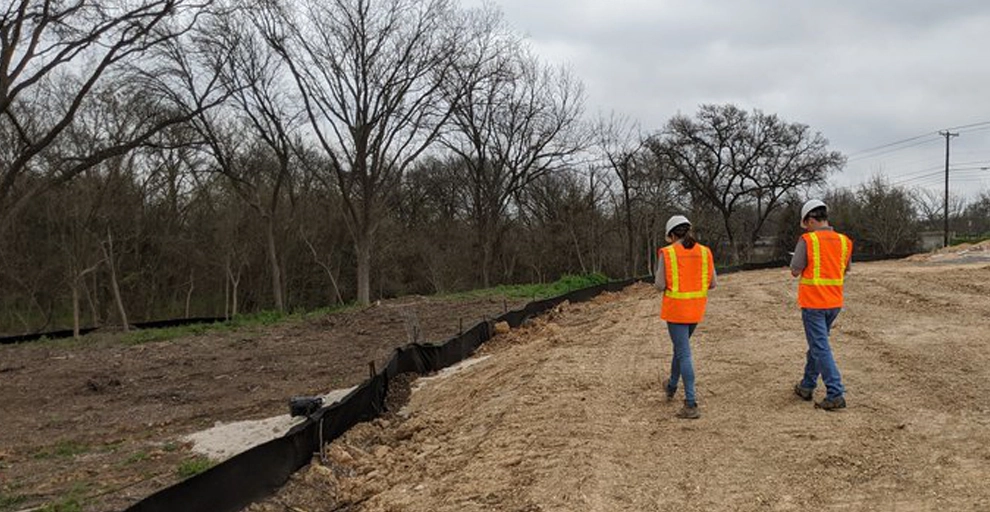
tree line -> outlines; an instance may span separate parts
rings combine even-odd
[[[442,293],[505,283],[547,281],[566,273],[602,272],[615,277],[650,273],[668,215],[686,212],[723,264],[779,257],[795,239],[796,207],[807,190],[822,191],[846,159],[810,126],[730,105],[702,105],[694,115],[677,115],[649,131],[622,117],[586,113],[582,83],[568,68],[542,61],[492,7],[468,9],[451,0],[72,0],[13,0],[0,14],[0,332],[28,332],[82,325],[119,325],[160,318],[235,315],[246,311],[307,309],[406,294]],[[939,216],[934,201],[876,178],[858,189],[827,192],[866,251],[892,253],[914,247],[918,225]],[[985,231],[988,196],[954,209],[953,220],[973,232]]]

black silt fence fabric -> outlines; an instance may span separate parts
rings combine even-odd
[[[274,493],[285,483],[290,475],[308,462],[313,454],[311,438],[315,437],[318,424],[306,423],[305,429],[265,443],[240,454],[200,474],[161,491],[126,509],[130,511],[152,512],[201,511],[234,512],[255,501]]]
[[[178,319],[144,322],[130,325],[136,329],[150,329],[200,324],[217,323],[227,321],[223,318],[207,317]],[[42,333],[36,333],[4,337],[0,338],[0,345],[7,344],[12,344],[36,341],[43,339],[62,339],[74,337],[73,330],[69,329]],[[99,329],[97,328],[89,327],[80,329],[80,335],[87,335]]]
[[[902,259],[909,257],[916,253],[901,253],[903,254],[885,255],[869,255],[871,254],[857,255],[853,255],[853,262],[869,262]]]
[[[546,303],[558,303],[564,300],[577,301],[586,300],[590,296],[598,295],[602,289],[615,290],[617,285],[626,286],[630,283],[647,279],[637,278],[632,280],[614,282],[583,289],[555,298],[529,303],[524,310],[512,311],[499,318],[514,327],[527,317],[549,309],[545,307]],[[136,329],[147,329],[224,322],[226,318],[205,317],[199,318],[178,319],[146,322],[131,325]],[[49,332],[0,337],[0,345],[30,342],[42,339],[61,339],[73,337],[73,330],[60,330]],[[743,271],[785,267],[790,262],[781,260],[767,262],[743,264],[719,269],[719,274],[728,274]],[[912,253],[892,255],[854,255],[853,262],[865,262],[902,259],[912,255]],[[80,329],[80,335],[90,334],[98,329],[93,327]]]
[[[604,291],[617,291],[643,278],[605,284],[571,292],[562,296],[530,303],[520,310],[510,311],[491,321],[482,322],[441,344],[413,343],[396,349],[383,368],[338,403],[322,408],[281,438],[260,445],[219,464],[211,469],[152,495],[127,509],[126,512],[158,512],[171,511],[198,512],[234,512],[276,492],[294,472],[309,463],[314,453],[319,452],[321,440],[328,443],[338,438],[357,423],[370,420],[384,412],[389,380],[403,373],[429,374],[467,359],[485,342],[493,336],[495,322],[504,321],[517,328],[528,318],[539,315],[565,301],[578,302],[590,299]]]
[[[321,437],[325,443],[337,438],[358,423],[376,418],[383,411],[387,389],[387,378],[381,372],[366,381],[341,401],[318,411],[284,436],[253,448],[233,457],[202,473],[163,490],[126,509],[130,512],[204,511],[235,512],[256,501],[271,495],[286,483],[291,475],[310,462],[313,455],[319,450]]]
[[[406,345],[396,349],[383,368],[336,404],[322,408],[283,437],[260,445],[219,464],[209,470],[150,496],[129,508],[124,512],[236,512],[254,502],[273,494],[286,483],[293,473],[309,463],[314,453],[319,451],[321,442],[328,443],[338,438],[356,424],[373,419],[384,412],[389,380],[403,373],[429,374],[457,363],[469,357],[485,342],[493,336],[495,322],[504,321],[516,328],[528,318],[537,316],[566,301],[579,302],[589,300],[605,291],[615,292],[637,282],[652,281],[652,275],[643,277],[608,283],[574,291],[554,298],[531,302],[521,309],[510,311],[491,321],[480,323],[456,337],[439,344],[419,343]],[[769,266],[742,266],[728,270],[735,273],[744,269],[780,267],[784,265],[778,262]]]
[[[54,331],[43,333],[27,334],[11,336],[0,338],[0,345],[23,343],[37,341],[43,338],[50,339],[61,339],[73,337],[74,333],[73,330],[62,330],[60,331]],[[93,332],[97,328],[85,328],[80,330],[80,335],[85,335]]]
[[[717,269],[717,274],[728,274],[746,271],[759,270],[787,267],[790,261],[780,260],[766,262],[741,264]]]
[[[791,260],[775,260],[771,261],[758,263],[750,263],[726,267],[718,270],[718,274],[728,274],[745,271],[759,270],[788,267]],[[870,262],[892,260],[902,259],[913,255],[909,253],[907,254],[883,255],[871,255],[867,254],[859,255],[853,255],[852,259],[853,263],[862,262]]]

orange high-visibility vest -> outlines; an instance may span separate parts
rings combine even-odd
[[[710,248],[697,243],[690,249],[686,249],[679,242],[657,250],[658,256],[664,258],[664,265],[666,285],[662,301],[661,318],[667,322],[692,324],[700,322],[705,314],[709,286],[714,272],[714,264]]]
[[[843,294],[844,276],[853,246],[852,241],[846,236],[830,230],[821,230],[803,234],[807,253],[807,265],[802,273],[798,289],[798,301],[801,308],[818,309],[842,308],[843,304]]]

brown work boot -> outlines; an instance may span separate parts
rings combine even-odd
[[[699,419],[701,416],[701,414],[697,404],[688,404],[685,400],[685,403],[681,410],[676,413],[676,417],[684,419]]]
[[[827,411],[832,411],[846,408],[846,403],[845,398],[841,396],[833,399],[825,399],[815,404],[815,408],[821,409]]]
[[[794,393],[804,401],[811,401],[813,396],[813,389],[806,388],[802,387],[800,383],[795,385],[794,389]]]
[[[663,379],[662,384],[663,390],[665,394],[666,399],[667,403],[673,401],[676,391],[677,390],[671,391],[669,385],[671,380],[667,379]]]

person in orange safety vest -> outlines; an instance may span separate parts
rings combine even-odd
[[[828,221],[828,208],[821,200],[810,200],[803,205],[801,213],[801,225],[806,231],[798,241],[790,265],[792,275],[800,278],[798,288],[798,299],[808,347],[803,380],[794,387],[795,394],[804,400],[811,401],[820,375],[826,387],[826,398],[814,406],[829,411],[846,408],[845,391],[829,342],[830,330],[843,305],[843,293],[845,278],[851,259],[853,244],[850,238],[833,230]]]
[[[690,346],[690,339],[697,326],[702,320],[706,312],[708,290],[716,286],[716,275],[711,250],[695,240],[689,219],[681,215],[674,215],[666,224],[666,239],[670,244],[658,250],[655,277],[655,286],[662,291],[661,319],[665,320],[673,345],[673,355],[671,365],[670,377],[662,382],[668,402],[674,399],[679,380],[683,380],[685,395],[684,406],[676,415],[681,418],[694,419],[700,418],[695,389],[695,376]]]

